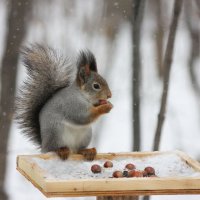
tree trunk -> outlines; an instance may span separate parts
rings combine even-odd
[[[0,144],[0,199],[3,200],[8,199],[3,189],[6,171],[6,165],[7,145],[10,127],[12,120],[15,91],[16,79],[17,66],[19,54],[19,47],[24,37],[25,29],[24,25],[25,17],[25,13],[29,6],[29,0],[12,0],[9,2],[10,7],[7,25],[8,27],[8,32],[6,38],[5,50],[2,61],[1,76],[1,90],[0,113],[0,133],[1,137]]]
[[[140,58],[141,60],[140,49],[140,38],[141,26],[143,18],[144,6],[145,1],[143,0],[133,0],[133,9],[132,26],[133,54],[133,70],[132,75],[133,85],[132,89],[133,99],[132,103],[133,111],[133,133],[134,139],[133,150],[135,151],[139,151],[140,149],[140,89],[141,69],[141,65]]]

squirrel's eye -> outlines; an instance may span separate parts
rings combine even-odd
[[[97,83],[93,83],[93,88],[96,90],[100,90],[100,85]]]

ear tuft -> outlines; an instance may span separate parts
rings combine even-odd
[[[95,57],[91,51],[87,50],[83,50],[81,51],[80,52],[77,60],[77,64],[78,68],[79,69],[84,66],[86,68],[88,68],[89,66],[89,70],[92,71],[97,72],[97,66]],[[86,66],[87,64],[87,67]]]

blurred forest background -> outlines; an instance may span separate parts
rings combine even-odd
[[[0,109],[0,200],[26,200],[47,199],[16,171],[16,155],[23,154],[38,153],[32,144],[23,137],[12,119],[14,100],[17,89],[22,82],[26,75],[20,60],[19,50],[21,45],[25,45],[29,43],[45,43],[59,50],[65,55],[73,55],[83,48],[88,48],[96,55],[99,71],[108,81],[113,94],[111,101],[115,107],[111,113],[103,117],[94,126],[94,136],[91,146],[96,146],[99,152],[142,151],[179,149],[187,153],[196,159],[200,160],[200,36],[200,0],[89,0],[0,0]],[[154,196],[150,199],[199,199],[200,195],[192,196]],[[84,199],[95,199],[88,197]]]

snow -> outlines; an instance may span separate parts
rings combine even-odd
[[[161,178],[166,177],[168,178],[173,177],[200,177],[200,172],[195,171],[195,170],[184,162],[179,156],[172,154],[165,154],[163,155],[149,156],[142,158],[138,158],[130,157],[124,158],[120,157],[112,160],[113,166],[112,168],[104,168],[103,165],[107,160],[105,159],[95,160],[91,162],[85,161],[73,160],[69,160],[63,161],[59,159],[50,159],[48,160],[40,158],[32,158],[30,162],[36,163],[41,169],[45,171],[45,177],[48,179],[66,180],[77,179],[93,179],[108,178],[112,177],[112,173],[117,170],[124,171],[126,164],[131,163],[135,165],[137,170],[144,170],[145,167],[150,166],[154,168],[157,176]],[[94,174],[91,170],[91,166],[95,164],[100,165],[102,169],[102,173]]]
[[[83,48],[87,48],[93,51],[96,56],[100,74],[103,74],[107,79],[113,93],[112,101],[114,108],[111,113],[101,118],[94,126],[94,135],[93,140],[90,146],[96,146],[99,152],[124,152],[131,151],[133,140],[132,136],[131,105],[131,61],[132,63],[131,28],[127,22],[121,24],[112,44],[105,34],[107,30],[101,23],[104,17],[104,9],[103,1],[88,0],[84,1],[80,0],[74,1],[57,0],[59,1],[37,1],[33,6],[33,18],[30,22],[27,28],[27,33],[24,44],[33,42],[46,43],[58,49],[66,54],[74,53]],[[182,18],[181,25],[178,31],[178,39],[175,46],[175,56],[172,68],[167,113],[163,129],[163,134],[161,140],[161,150],[170,150],[179,149],[189,154],[198,160],[200,156],[200,145],[199,100],[192,88],[190,80],[188,76],[187,56],[190,48],[190,40]],[[159,110],[162,85],[161,80],[157,77],[153,39],[154,35],[153,29],[155,19],[146,16],[147,9],[145,9],[145,23],[143,24],[141,53],[143,53],[142,60],[141,116],[142,144],[142,150],[151,150],[157,119],[158,110]],[[10,136],[8,150],[6,179],[5,188],[11,200],[27,200],[27,195],[29,200],[42,200],[46,199],[43,195],[28,182],[16,169],[16,156],[20,154],[32,154],[39,153],[32,144],[21,134],[19,129],[13,124]],[[1,27],[0,34],[0,61],[5,47],[6,24],[5,23],[7,10],[5,0],[0,2],[0,23]],[[165,200],[177,200],[181,199],[200,200],[200,195],[194,195],[180,196],[152,196],[152,200],[160,199]],[[24,69],[19,63],[18,80],[18,85],[23,81],[25,76]],[[171,8],[172,3],[165,2],[167,12],[165,17],[170,21]],[[197,75],[199,71],[200,58],[195,61]],[[119,1],[115,1],[114,6],[119,8],[120,4]],[[96,199],[93,197],[86,197],[84,198],[72,198],[75,199]],[[89,27],[86,26],[86,20],[89,20]]]

